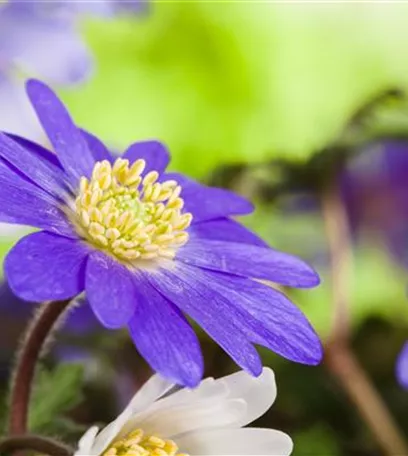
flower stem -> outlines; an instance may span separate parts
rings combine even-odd
[[[332,281],[333,315],[331,332],[325,349],[325,361],[327,366],[352,401],[386,455],[392,456],[401,455],[408,455],[408,445],[384,402],[355,356],[349,344],[350,324],[349,310],[350,294],[350,282],[352,259],[352,248],[346,212],[336,186],[327,189],[323,197],[322,204],[322,211],[330,253]]]
[[[67,446],[59,442],[49,438],[29,434],[27,435],[19,435],[0,439],[0,454],[21,450],[30,450],[52,456],[73,456],[74,450]]]
[[[71,301],[65,301],[57,301],[45,303],[41,306],[33,322],[29,327],[23,340],[22,347],[18,356],[11,391],[9,426],[9,434],[14,436],[27,433],[28,417],[28,413],[31,390],[37,363],[45,343],[53,328]]]

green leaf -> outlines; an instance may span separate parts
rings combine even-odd
[[[55,431],[55,425],[61,434],[62,415],[69,411],[81,402],[82,398],[83,366],[74,364],[64,364],[59,365],[50,371],[43,369],[38,373],[33,396],[30,408],[29,425],[34,432],[44,432],[51,433]]]
[[[336,439],[332,432],[328,427],[320,426],[315,426],[301,432],[297,432],[294,436],[294,449],[293,456],[321,456],[326,455],[335,456],[339,456],[341,453],[340,449],[337,444]]]

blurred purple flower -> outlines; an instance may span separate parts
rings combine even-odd
[[[91,73],[93,66],[93,59],[78,30],[78,20],[85,14],[110,16],[122,11],[139,11],[144,3],[139,0],[127,1],[102,0],[94,1],[57,0],[53,1],[10,0],[0,8],[0,129],[37,140],[41,139],[41,129],[32,109],[25,96],[23,80],[20,75],[35,75],[56,86],[69,86],[85,80]]]
[[[339,186],[349,223],[351,234],[354,242],[358,242],[360,237],[367,234],[374,235],[377,242],[381,242],[399,263],[408,268],[408,139],[384,139],[367,145],[348,161],[345,168],[338,177]],[[291,192],[291,197],[284,201],[284,210],[286,214],[297,213],[316,213],[320,211],[319,200],[315,190],[302,186],[297,185]],[[326,264],[327,260],[326,255],[319,251],[317,257],[315,252],[311,261],[315,265],[318,258]]]
[[[105,146],[95,137],[77,128],[63,104],[45,84],[31,79],[27,86],[28,95],[57,155],[33,143],[0,134],[0,219],[10,223],[31,225],[43,230],[24,237],[9,253],[5,262],[5,274],[12,290],[23,299],[34,302],[69,299],[85,292],[91,308],[103,326],[112,329],[127,327],[140,353],[156,371],[178,383],[193,386],[199,384],[203,371],[203,361],[198,339],[184,314],[188,314],[243,368],[255,375],[261,374],[262,363],[253,344],[262,345],[293,361],[309,364],[318,364],[323,356],[320,341],[302,312],[282,293],[253,279],[267,280],[288,286],[303,288],[316,286],[320,281],[313,269],[298,258],[269,248],[260,238],[230,218],[252,212],[253,207],[247,200],[226,190],[203,186],[181,175],[166,172],[169,156],[167,149],[155,140],[132,144],[122,157],[115,160]]]
[[[408,140],[396,139],[388,139],[370,144],[354,159],[349,164],[341,177],[341,189],[353,235],[357,238],[360,233],[370,233],[375,235],[401,264],[408,266]]]
[[[84,0],[73,0],[69,1],[59,0],[59,3],[67,4],[70,9],[83,14],[89,14],[95,16],[108,17],[131,13],[141,13],[146,11],[148,6],[149,0],[97,0],[99,1],[91,0],[88,1]]]
[[[408,389],[408,342],[406,342],[403,347],[398,357],[396,365],[396,374],[398,382],[405,388]]]

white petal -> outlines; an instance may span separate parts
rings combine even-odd
[[[269,409],[276,397],[276,386],[273,371],[266,367],[259,378],[255,378],[242,371],[218,380],[206,379],[194,390],[184,389],[157,402],[148,410],[132,417],[122,429],[119,438],[137,428],[142,428],[147,432],[155,432],[166,438],[195,430],[203,430],[213,428],[238,428],[246,425],[265,413]]]
[[[97,426],[94,426],[89,429],[84,434],[79,441],[78,445],[78,449],[75,453],[74,456],[86,456],[89,454],[94,443],[94,441],[99,429]]]
[[[120,437],[128,433],[137,428],[141,428],[148,433],[157,433],[163,438],[171,438],[175,435],[182,434],[195,430],[225,427],[231,427],[245,415],[247,404],[241,399],[224,400],[222,401],[215,399],[210,401],[194,402],[190,404],[178,405],[173,406],[150,413],[141,414],[128,421],[121,433]]]
[[[246,456],[258,456],[262,455],[275,456],[286,456],[290,455],[293,449],[293,443],[289,436],[279,431],[267,429],[249,428],[243,429],[228,429],[189,433],[177,439],[176,442],[179,445],[180,451],[187,453],[191,456],[200,456],[204,455],[209,456],[237,456],[241,455]]]
[[[277,391],[274,373],[270,368],[264,368],[262,374],[256,378],[243,371],[238,372],[222,379],[226,384],[229,391],[228,398],[237,398],[244,399],[247,404],[247,410],[245,415],[236,427],[242,427],[252,422],[264,414],[272,405],[276,398]]]
[[[123,426],[127,421],[129,417],[129,414],[122,413],[117,419],[106,426],[96,437],[93,445],[89,452],[85,456],[99,456],[103,451],[107,449],[109,445],[116,437],[119,433]]]
[[[206,399],[223,399],[228,397],[228,391],[227,387],[223,381],[223,379],[215,380],[212,378],[207,378],[202,381],[198,387],[194,389],[185,388],[180,390],[157,402],[153,405],[151,410],[157,410],[170,407],[168,406],[188,404]]]
[[[275,378],[273,371],[269,368],[264,368],[262,373],[258,378],[254,377],[243,371],[238,372],[220,379],[207,378],[195,389],[183,389],[157,402],[153,406],[153,410],[166,408],[170,405],[181,405],[186,403],[190,404],[197,401],[217,399],[221,401],[226,398],[231,399],[244,399],[247,403],[247,410],[241,421],[236,423],[234,427],[242,427],[252,422],[256,419],[264,414],[272,405],[276,398],[277,392]]]
[[[149,407],[157,400],[169,391],[174,385],[174,384],[163,378],[158,375],[154,375],[146,382],[136,394],[128,406],[128,408],[132,408],[133,412],[146,410]]]
[[[90,454],[87,456],[95,456],[100,455],[119,434],[126,424],[136,413],[149,407],[155,400],[163,395],[174,385],[158,375],[154,375],[149,379],[135,395],[126,408],[117,418],[102,430],[96,438]]]

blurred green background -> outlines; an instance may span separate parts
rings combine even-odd
[[[138,16],[124,16],[108,22],[94,19],[82,20],[81,30],[96,58],[95,74],[83,85],[59,91],[78,124],[97,134],[119,153],[131,142],[155,137],[168,145],[172,154],[172,169],[183,172],[203,181],[231,188],[256,201],[256,212],[242,220],[275,248],[294,253],[312,262],[322,275],[323,284],[315,290],[289,292],[325,340],[328,336],[333,308],[326,236],[318,205],[312,210],[288,210],[285,199],[298,185],[317,198],[327,180],[336,178],[367,142],[385,137],[408,137],[408,119],[404,93],[408,88],[408,3],[385,3],[183,2],[151,2],[147,12]],[[351,282],[352,344],[360,360],[403,429],[408,434],[408,393],[398,385],[394,372],[396,357],[408,334],[408,304],[406,294],[406,269],[377,239],[383,233],[370,233],[355,243]],[[259,423],[282,429],[295,439],[295,455],[338,456],[373,456],[382,454],[368,430],[324,365],[316,368],[295,365],[263,351],[264,362],[274,367],[278,382],[278,402]],[[148,375],[148,370],[124,334],[103,333],[70,341],[76,346],[91,347],[92,369],[87,366],[85,393],[76,407],[52,403],[44,415],[62,411],[82,423],[112,419],[119,406]],[[231,372],[235,368],[216,346],[202,336],[208,374],[218,376]],[[3,257],[18,235],[2,237],[1,248]],[[283,170],[293,166],[300,172],[289,179]],[[16,320],[12,348],[23,326]],[[74,375],[64,387],[67,391],[78,380]],[[398,93],[397,100],[390,103],[385,94]],[[78,429],[71,424],[68,435],[76,437]],[[46,377],[45,384],[61,381]],[[326,158],[315,165],[318,155]],[[8,361],[10,348],[2,356]],[[114,387],[122,389],[119,399]],[[51,356],[47,365],[55,366]]]

